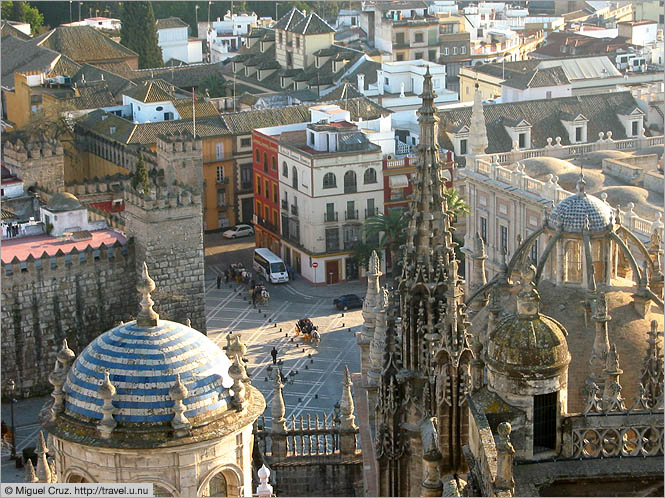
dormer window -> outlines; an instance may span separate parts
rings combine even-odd
[[[571,144],[583,143],[587,143],[587,129],[588,119],[582,114],[563,114],[561,120],[562,124],[567,131],[569,140]]]
[[[524,119],[505,122],[504,126],[512,141],[516,145],[519,150],[531,149],[531,124]]]
[[[644,117],[645,113],[637,106],[630,106],[632,107],[625,108],[616,114],[624,127],[626,135],[629,137],[637,137],[641,136],[641,133],[644,126]]]
[[[456,155],[465,155],[468,153],[468,149],[469,127],[466,125],[462,125],[456,130],[452,134],[454,151]]]

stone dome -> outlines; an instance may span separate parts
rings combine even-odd
[[[82,207],[77,197],[70,193],[66,192],[60,192],[51,197],[51,198],[48,202],[46,207],[49,211],[56,212],[69,211],[78,209]]]
[[[589,224],[588,229],[590,233],[606,232],[610,229],[613,222],[614,212],[610,205],[604,202],[600,199],[584,192],[584,181],[581,177],[577,184],[577,193],[563,200],[549,213],[547,222],[550,227],[557,229],[561,227],[564,232],[573,233],[581,233],[585,226],[587,219]]]
[[[143,327],[133,321],[116,327],[99,336],[82,351],[71,368],[63,389],[66,394],[65,414],[88,423],[103,419],[104,392],[100,392],[107,370],[111,384],[117,389],[112,403],[115,409],[114,418],[120,424],[163,425],[169,423],[174,415],[174,401],[168,392],[176,383],[178,373],[187,391],[184,399],[185,415],[194,425],[226,411],[230,402],[226,390],[234,383],[228,373],[231,362],[220,348],[203,334],[182,324],[161,319],[155,327]]]
[[[568,366],[570,360],[564,327],[557,321],[542,314],[533,319],[520,317],[515,314],[508,314],[501,317],[496,327],[488,339],[487,348],[487,363],[496,371],[503,372],[511,377],[534,378],[550,377],[556,375]]]

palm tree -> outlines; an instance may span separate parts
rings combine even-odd
[[[455,187],[451,187],[446,189],[445,188],[445,193],[448,197],[447,202],[448,209],[453,215],[455,219],[459,216],[463,215],[470,214],[470,206]]]
[[[397,259],[397,249],[405,242],[405,230],[407,226],[407,221],[402,212],[398,210],[390,210],[386,213],[366,218],[364,225],[367,240],[380,236],[378,247],[386,250],[390,253],[391,265],[390,271],[393,275]]]

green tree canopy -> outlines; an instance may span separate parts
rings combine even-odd
[[[28,2],[12,1],[3,1],[1,5],[2,12],[1,15],[3,19],[20,22],[26,22],[30,24],[32,33],[36,34],[44,22],[44,17],[36,7],[31,6]]]
[[[134,188],[145,193],[147,193],[149,189],[147,168],[142,154],[139,153],[139,158],[134,175],[132,180],[132,184]]]
[[[150,2],[145,2],[141,1],[133,2],[123,2],[123,8],[121,16],[122,27],[121,28],[121,44],[133,50],[139,54],[139,68],[146,68],[161,67],[163,64],[161,48],[158,45],[157,31],[154,13]]]
[[[210,98],[222,97],[226,95],[225,90],[225,84],[224,79],[214,74],[211,74],[202,80],[199,86],[199,90],[205,95],[206,90]]]
[[[446,188],[445,192],[448,196],[447,203],[449,211],[456,217],[463,215],[470,214],[470,207],[466,201],[455,187]]]

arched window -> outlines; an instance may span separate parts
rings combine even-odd
[[[364,184],[368,184],[377,183],[377,177],[376,172],[374,168],[370,168],[364,172]]]
[[[351,171],[347,171],[344,176],[344,193],[355,193],[357,190],[357,180],[355,172]]]
[[[288,166],[286,162],[283,162],[282,169],[282,174],[283,176],[288,178]]]
[[[565,244],[564,265],[564,281],[569,282],[582,282],[582,264],[581,245],[579,241],[571,240]]]
[[[595,280],[598,281],[605,281],[604,248],[604,241],[601,239],[595,239],[591,241],[591,249]]]
[[[334,173],[326,173],[323,178],[323,187],[324,189],[329,188],[335,188],[336,186],[336,177]]]
[[[260,152],[257,148],[256,152],[255,157],[256,162],[260,162]]]
[[[264,162],[263,166],[264,172],[268,172],[268,157],[267,153],[264,152]]]
[[[294,165],[292,168],[292,186],[294,189],[298,189],[298,172],[296,167]]]

